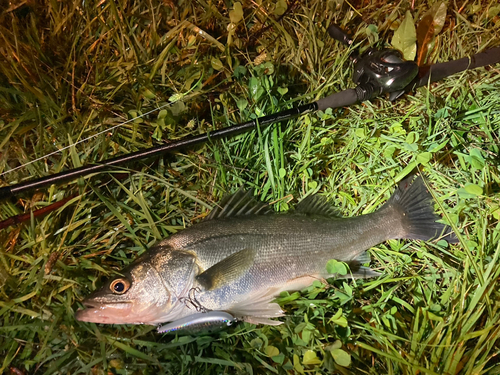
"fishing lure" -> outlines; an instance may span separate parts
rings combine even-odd
[[[210,311],[208,312],[194,314],[158,327],[157,330],[160,333],[178,333],[196,335],[214,332],[226,327],[230,326],[238,320],[229,313],[222,311]]]

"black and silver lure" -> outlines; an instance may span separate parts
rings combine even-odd
[[[158,333],[172,333],[196,335],[210,333],[218,331],[235,323],[238,320],[232,315],[223,311],[211,311],[207,312],[194,314],[158,327],[157,329]]]

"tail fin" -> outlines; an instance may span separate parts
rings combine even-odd
[[[403,232],[398,238],[427,240],[441,238],[451,243],[455,243],[459,241],[450,227],[435,221],[441,218],[434,212],[432,195],[428,192],[422,177],[418,177],[411,183],[413,176],[402,181],[396,191],[380,210],[389,209],[394,210],[401,215],[402,227]]]

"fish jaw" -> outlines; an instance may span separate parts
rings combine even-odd
[[[78,321],[106,324],[153,324],[165,322],[173,312],[171,309],[167,315],[161,306],[148,305],[141,306],[132,302],[104,303],[89,302],[84,301],[85,308],[76,312],[75,317]]]
[[[95,304],[84,302],[85,309],[79,310],[75,313],[75,318],[80,321],[87,322],[109,324],[115,324],[136,323],[131,321],[129,318],[131,307],[131,303],[123,302],[124,303],[108,304],[104,305],[100,304]]]

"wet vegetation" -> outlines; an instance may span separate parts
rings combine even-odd
[[[500,257],[500,65],[461,73],[413,92],[392,103],[384,98],[338,110],[315,113],[270,128],[123,167],[0,202],[0,220],[24,214],[25,222],[0,230],[0,372],[20,374],[203,374],[210,373],[263,374],[499,374],[500,328],[499,293]],[[329,38],[326,29],[333,21],[349,31],[360,47],[396,46],[421,65],[464,57],[500,45],[500,7],[497,1],[448,2],[415,0],[390,3],[379,1],[169,1],[3,1],[0,19],[0,187],[43,176],[283,110],[354,86],[348,48]],[[368,213],[380,207],[403,177],[418,169],[427,177],[438,211],[460,237],[460,244],[448,245],[444,242],[390,241],[371,249],[371,266],[383,274],[379,279],[318,281],[303,291],[281,295],[278,300],[287,314],[280,327],[258,326],[242,323],[210,336],[160,336],[152,326],[100,325],[79,322],[73,317],[83,298],[159,240],[202,219],[223,196],[243,186],[254,188],[259,198],[273,203],[276,211],[287,211],[290,202],[318,192],[327,196],[344,216]],[[67,198],[60,208],[38,217],[33,212]],[[333,262],[328,267],[343,267]]]

